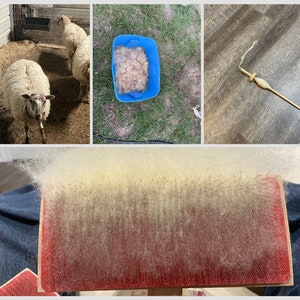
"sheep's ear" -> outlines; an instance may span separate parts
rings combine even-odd
[[[49,100],[51,100],[55,98],[55,96],[53,95],[47,95],[45,98]]]
[[[23,97],[26,99],[30,99],[30,95],[26,94],[22,94],[22,98]]]

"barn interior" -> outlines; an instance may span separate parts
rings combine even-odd
[[[0,144],[19,144],[24,142],[24,130],[22,122],[15,122],[3,97],[3,87],[2,82],[6,69],[15,61],[22,58],[35,61],[40,64],[43,70],[49,79],[51,93],[56,97],[51,103],[50,114],[45,124],[46,139],[48,144],[86,144],[90,142],[90,105],[79,101],[79,82],[72,76],[71,65],[62,41],[63,28],[58,22],[62,14],[66,15],[76,24],[83,28],[88,35],[90,31],[89,10],[89,5],[55,4],[0,4],[0,12],[0,29],[0,55],[1,59],[0,74],[0,84],[1,88],[0,99]],[[42,142],[38,130],[30,130],[30,143],[37,144]]]

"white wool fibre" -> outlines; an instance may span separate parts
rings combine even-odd
[[[114,278],[118,280],[131,273],[134,281],[136,273],[155,274],[161,264],[171,275],[174,261],[181,261],[188,275],[203,271],[212,260],[216,266],[242,270],[242,275],[253,267],[253,263],[265,257],[271,257],[282,245],[270,237],[274,236],[273,196],[276,191],[262,176],[277,170],[273,165],[286,159],[287,149],[283,159],[281,149],[276,149],[271,156],[273,148],[257,149],[226,148],[154,147],[79,147],[62,150],[56,156],[54,149],[50,149],[53,155],[43,169],[33,174],[34,179],[41,187],[47,211],[44,222],[51,224],[57,217],[57,212],[61,213],[62,223],[57,225],[55,235],[65,238],[61,244],[60,253],[65,253],[65,264],[73,265],[75,259],[77,265],[79,252],[82,260],[81,270],[82,278],[76,272],[77,280],[90,282],[98,278]],[[183,256],[178,245],[188,245]],[[276,268],[270,258],[270,270]],[[284,228],[278,228],[279,234],[284,234]],[[134,269],[137,264],[140,270]],[[58,264],[62,262],[56,257]],[[87,274],[93,274],[90,279]]]

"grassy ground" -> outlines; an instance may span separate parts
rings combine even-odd
[[[107,138],[128,141],[136,141],[140,142],[152,140],[157,140],[174,143],[182,143],[189,144],[200,143],[200,119],[195,117],[193,107],[200,105],[200,14],[197,6],[191,5],[184,6],[180,5],[94,5],[94,43],[93,52],[94,78],[93,82],[94,92],[93,106],[94,110],[93,122],[94,134]],[[121,103],[115,98],[111,73],[111,50],[113,38],[121,34],[134,34],[147,36],[152,38],[157,42],[159,49],[161,69],[161,89],[158,97],[137,103]],[[94,137],[94,143],[103,143],[107,142]]]

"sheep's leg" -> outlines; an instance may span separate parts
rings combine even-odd
[[[81,101],[85,103],[89,103],[88,97],[89,95],[89,90],[87,85],[82,83],[80,83],[80,89],[79,98]]]
[[[28,134],[29,128],[27,122],[25,122],[24,127],[26,135],[25,142],[23,143],[28,144],[29,144],[29,139]]]
[[[86,103],[89,103],[90,89],[89,83],[86,87]]]
[[[84,89],[85,85],[82,83],[80,83],[80,87],[79,98],[81,101],[84,96]]]
[[[44,128],[42,122],[43,121],[40,121],[39,126],[40,132],[42,136],[42,143],[45,144],[46,144],[45,133],[44,132]]]
[[[72,73],[73,63],[73,59],[74,53],[76,49],[73,51],[69,51],[68,54],[70,65],[70,69]]]

